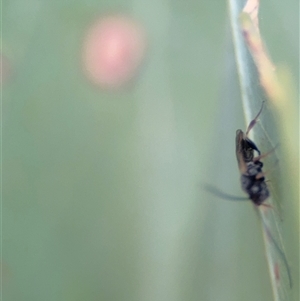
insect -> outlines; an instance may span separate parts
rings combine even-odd
[[[263,206],[272,208],[272,206],[265,203],[270,194],[265,178],[265,172],[263,172],[263,164],[261,160],[272,152],[274,149],[266,153],[262,154],[256,145],[248,136],[251,130],[255,125],[264,107],[264,103],[263,101],[261,108],[256,116],[249,124],[245,134],[240,128],[236,132],[236,156],[241,177],[240,177],[242,189],[249,197],[237,197],[226,194],[210,185],[206,185],[206,189],[212,193],[224,199],[237,200],[251,200],[256,207]],[[274,238],[268,226],[262,218],[261,220],[268,238],[277,251],[277,252],[283,261],[287,271],[290,287],[292,287],[292,278],[287,259],[284,252]],[[279,279],[279,267],[277,263],[274,269],[276,279]],[[255,152],[257,152],[258,156],[255,156]]]
[[[263,205],[269,207],[271,206],[264,203],[270,194],[267,185],[265,181],[265,174],[262,170],[263,164],[260,160],[264,157],[270,153],[268,153],[261,155],[260,151],[253,141],[248,138],[248,134],[257,122],[258,118],[262,111],[264,103],[263,103],[261,108],[257,115],[250,123],[245,133],[239,129],[236,132],[236,154],[238,165],[241,175],[241,184],[242,188],[248,195],[254,204],[258,206]],[[258,157],[254,157],[254,150],[258,153]]]

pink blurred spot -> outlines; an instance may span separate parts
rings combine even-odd
[[[118,88],[129,82],[137,73],[143,59],[145,55],[146,41],[145,33],[141,26],[128,17],[117,15],[107,16],[97,20],[88,30],[85,39],[83,50],[83,59],[84,67],[87,77],[94,83],[102,87],[111,89]]]
[[[280,274],[279,267],[278,263],[275,263],[274,267],[274,271],[275,277],[277,284],[278,285],[280,281]]]

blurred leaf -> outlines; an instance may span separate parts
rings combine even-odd
[[[258,8],[258,1],[248,1],[247,7],[243,10],[251,13],[251,17],[246,13],[242,13],[242,26],[239,22],[240,16],[245,1],[235,1],[233,0],[228,2],[237,64],[239,75],[244,110],[247,124],[252,120],[259,110],[259,108],[266,95],[283,95],[278,91],[279,83],[274,80],[274,67],[266,52],[258,30],[258,22],[257,18]],[[272,204],[275,210],[266,210],[261,207],[258,210],[261,218],[269,267],[270,275],[274,296],[274,300],[290,300],[291,274],[284,250],[282,238],[282,224],[277,205],[285,194],[286,191],[281,184],[287,185],[288,180],[283,182],[283,177],[281,177],[278,168],[273,169],[279,159],[277,150],[266,161],[265,170],[270,170],[267,176],[271,181],[271,196],[268,202]],[[277,128],[274,122],[274,117],[271,111],[272,101],[264,110],[260,117],[260,123],[254,127],[250,134],[252,138],[264,154],[273,148],[278,142]],[[243,36],[245,37],[256,64],[256,66],[254,66],[245,43]],[[295,173],[291,173],[290,183],[293,183],[292,190],[297,188],[296,182],[292,178]],[[287,145],[288,150],[295,149],[296,143]],[[285,145],[283,155],[288,159],[290,151],[286,151]],[[282,124],[286,117],[278,122],[279,128],[284,128]],[[295,128],[295,117],[291,117],[293,125],[288,128]],[[286,98],[285,102],[291,101],[293,107],[294,101]],[[297,157],[293,156],[294,163],[298,162]],[[295,197],[296,194],[290,191],[288,194]],[[249,2],[252,2],[253,7],[249,8]],[[283,137],[289,134],[286,130]],[[285,167],[287,160],[282,161]],[[277,268],[279,265],[279,273]]]

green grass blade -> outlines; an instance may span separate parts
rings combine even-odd
[[[241,97],[244,110],[246,125],[255,117],[263,101],[267,100],[267,106],[264,109],[259,119],[259,123],[251,131],[250,136],[264,154],[279,143],[274,114],[271,110],[270,101],[266,99],[265,94],[261,84],[258,72],[243,37],[240,22],[240,17],[245,1],[235,0],[229,0],[228,5],[233,41],[241,91]],[[258,211],[262,225],[265,247],[266,256],[269,268],[270,280],[272,285],[274,300],[278,301],[285,300],[290,300],[292,281],[291,273],[286,255],[285,254],[282,236],[282,222],[280,214],[280,204],[284,191],[282,187],[282,179],[279,172],[279,168],[275,167],[280,158],[278,149],[264,160],[265,166],[265,170],[271,170],[268,174],[268,178],[271,182],[270,186],[271,196],[267,201],[273,206],[274,210],[267,209],[259,207]]]

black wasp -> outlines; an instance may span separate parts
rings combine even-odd
[[[258,118],[262,111],[264,103],[263,103],[261,108],[257,115],[250,123],[245,133],[239,129],[236,132],[236,155],[241,176],[241,181],[242,189],[247,193],[249,197],[255,205],[260,206],[258,205],[270,206],[263,202],[268,198],[270,194],[267,185],[265,181],[265,174],[262,170],[263,164],[260,160],[264,157],[270,153],[262,154],[253,141],[248,138],[248,134],[257,122]],[[258,157],[254,157],[254,150],[258,153]]]
[[[241,176],[241,181],[242,189],[246,192],[253,203],[257,206],[263,205],[267,207],[271,207],[270,205],[264,203],[270,194],[265,180],[265,174],[262,170],[263,164],[260,160],[270,154],[273,150],[261,155],[260,150],[259,150],[253,141],[248,138],[248,134],[257,122],[258,118],[263,110],[264,101],[260,110],[257,115],[250,123],[245,133],[240,129],[236,131],[236,155]],[[272,242],[283,260],[287,270],[289,281],[290,287],[292,287],[292,279],[287,259],[284,253],[278,245],[271,234],[266,224],[263,222],[264,227],[269,238]],[[258,157],[254,157],[254,150],[258,153]]]
[[[273,150],[266,153],[262,154],[254,142],[248,138],[249,132],[255,125],[263,109],[264,103],[263,102],[260,110],[257,115],[249,124],[245,133],[239,129],[236,132],[236,155],[241,176],[241,185],[243,190],[248,194],[248,198],[242,198],[228,195],[209,185],[205,187],[206,189],[222,198],[236,200],[249,199],[257,206],[273,207],[265,202],[270,195],[270,193],[265,180],[265,173],[262,169],[264,164],[260,160],[270,154]],[[264,228],[270,240],[273,244],[281,257],[286,267],[290,286],[292,288],[292,280],[287,259],[284,252],[281,249],[273,237],[268,227],[262,219]],[[258,152],[258,156],[254,157],[254,152]]]

